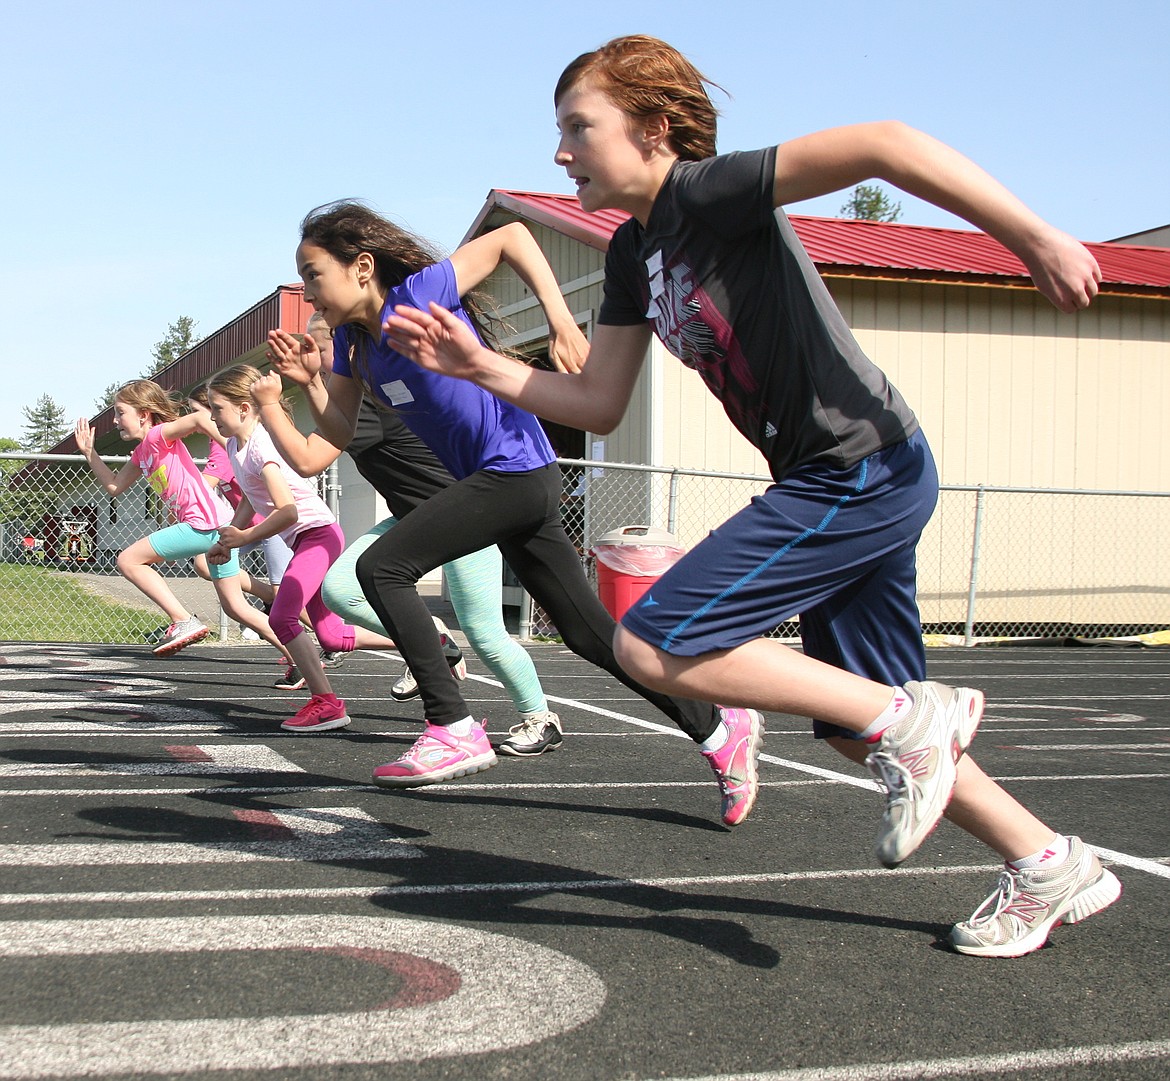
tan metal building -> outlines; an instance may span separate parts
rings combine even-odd
[[[1170,403],[1170,249],[1090,243],[1104,272],[1101,294],[1088,311],[1062,316],[1033,289],[1020,262],[980,232],[793,216],[792,223],[861,344],[915,408],[935,453],[943,485],[1170,493],[1170,442],[1163,437],[1163,420]],[[1164,498],[1165,526],[1144,502],[1050,494],[1030,500],[1013,499],[1011,512],[989,515],[981,526],[986,552],[980,619],[1003,622],[1170,624],[1170,577],[1149,573],[1149,550],[1170,530],[1170,500]],[[554,428],[551,433],[561,456],[598,462],[573,481],[584,511],[578,539],[585,549],[608,529],[636,522],[670,528],[687,547],[744,504],[759,485],[735,481],[688,484],[681,501],[669,473],[620,473],[601,462],[764,476],[764,460],[735,430],[696,375],[653,343],[624,422],[604,437]],[[600,308],[605,248],[623,213],[583,213],[573,196],[493,190],[468,231],[467,239],[512,220],[525,221],[547,254],[572,310],[588,336]],[[972,520],[979,512],[968,493],[946,493],[919,550],[924,621],[938,625],[962,621],[972,586]],[[300,333],[308,313],[299,285],[286,285],[241,315],[158,375],[165,386],[182,391],[228,364],[243,360],[264,365],[264,338],[273,325]],[[547,330],[540,306],[507,268],[486,283],[511,331],[508,343],[535,356],[546,350]],[[387,512],[344,455],[339,464],[341,522],[348,538],[357,537]],[[103,450],[116,452],[108,411],[95,419]],[[297,423],[312,425],[302,402]],[[1116,567],[1113,579],[1102,579],[1102,567]],[[55,449],[74,450],[71,437]]]
[[[1089,309],[1073,316],[1060,313],[1033,288],[1021,264],[1001,246],[979,232],[793,216],[793,224],[863,348],[907,397],[933,447],[943,484],[1170,493],[1170,441],[1162,436],[1170,399],[1170,251],[1152,247],[1090,243],[1104,273],[1100,296]],[[984,524],[986,545],[1006,564],[986,619],[1041,622],[1170,622],[1170,582],[1138,582],[1122,590],[1094,584],[1101,565],[1146,559],[1148,506],[1121,506],[1116,499],[1087,510],[1070,505],[1077,497],[1049,495]],[[698,377],[654,342],[624,422],[601,441],[584,432],[577,442],[580,457],[672,467],[764,474],[763,458],[734,429]],[[493,190],[466,238],[513,220],[525,221],[548,255],[572,309],[587,335],[600,308],[605,247],[622,213],[585,214],[574,197]],[[960,620],[969,592],[972,501],[945,496],[919,551],[924,618],[941,624]],[[546,331],[538,305],[509,270],[488,283],[521,349],[539,350]],[[708,490],[673,524],[687,545],[745,501],[745,491],[735,488],[726,507]],[[1085,583],[1081,602],[1042,600],[1048,581],[1072,573]],[[587,541],[616,523],[595,512]],[[1021,549],[1045,551],[1044,570],[1021,556]],[[658,514],[662,500],[646,490],[647,515]],[[598,470],[600,485],[614,480],[611,470]],[[604,502],[604,488],[590,493],[596,505]],[[1108,596],[1124,591],[1119,608]]]

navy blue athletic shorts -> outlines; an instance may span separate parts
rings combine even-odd
[[[797,615],[805,654],[879,682],[896,686],[925,677],[925,657],[916,592],[916,544],[937,503],[938,476],[926,438],[919,431],[906,441],[877,452],[845,471],[813,463],[775,483],[686,554],[625,615],[621,622],[632,634],[674,656],[694,656],[732,648],[762,636]],[[815,736],[855,735],[847,730],[814,720]]]

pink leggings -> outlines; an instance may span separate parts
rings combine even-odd
[[[299,534],[292,544],[293,556],[287,568],[268,617],[271,628],[280,642],[285,645],[303,632],[299,617],[302,610],[307,611],[319,644],[327,652],[351,652],[355,647],[355,629],[326,607],[321,597],[321,586],[327,572],[343,551],[345,544],[342,531],[336,523],[309,529]]]

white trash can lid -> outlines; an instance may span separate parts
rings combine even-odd
[[[621,546],[644,545],[677,546],[678,542],[676,537],[668,531],[657,527],[638,525],[631,525],[610,530],[595,541],[595,545]]]

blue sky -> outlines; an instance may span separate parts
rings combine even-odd
[[[137,376],[171,321],[188,314],[206,336],[295,276],[296,225],[308,209],[336,198],[360,197],[448,250],[457,245],[492,187],[568,192],[563,172],[552,164],[556,135],[550,92],[567,61],[620,33],[652,33],[679,47],[722,87],[720,150],[755,148],[833,125],[893,117],[927,130],[975,159],[1047,219],[1085,240],[1106,239],[1170,223],[1169,65],[1170,5],[1163,0],[984,0],[856,0],[644,3],[595,0],[570,6],[525,0],[427,5],[368,0],[205,0],[201,3],[43,0],[9,7],[0,82],[6,118],[0,188],[7,214],[0,286],[9,314],[0,436],[21,437],[22,409],[47,392],[73,418],[94,413],[93,401],[109,383]],[[929,206],[903,197],[903,222],[940,225],[961,224]],[[800,213],[835,214],[845,197],[834,195],[789,208]]]

